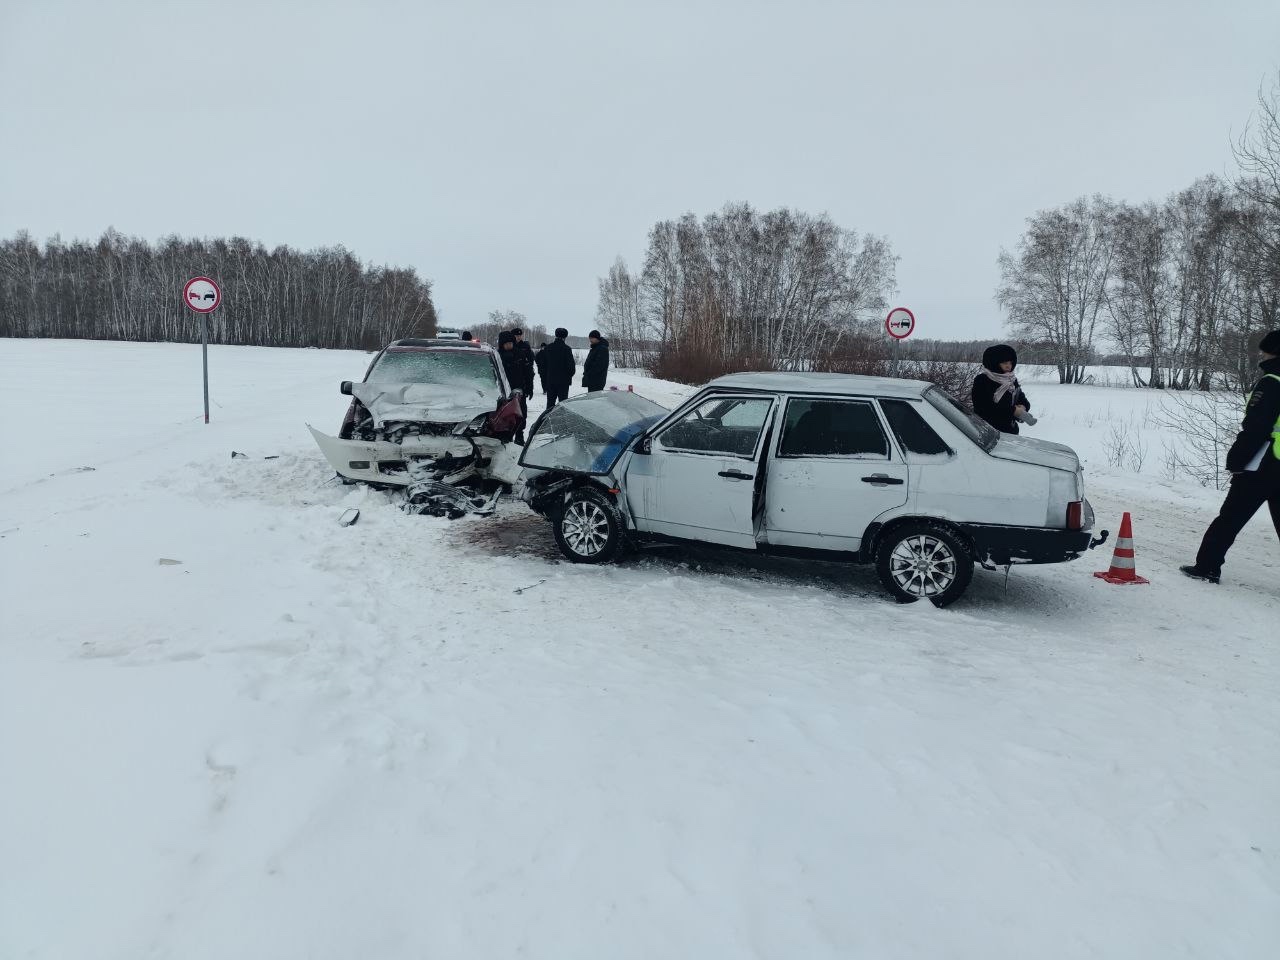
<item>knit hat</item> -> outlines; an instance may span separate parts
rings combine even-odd
[[[1274,355],[1280,356],[1280,328],[1270,332],[1263,337],[1259,343],[1258,350]]]
[[[569,333],[567,329],[562,327],[558,327],[555,331],[555,337],[558,339],[564,339],[568,337]]]
[[[500,333],[499,340],[499,347],[507,343],[515,344],[515,337],[513,333],[509,331],[504,331]]]
[[[588,337],[590,339],[602,339],[601,333],[597,330],[593,330],[589,332]]]

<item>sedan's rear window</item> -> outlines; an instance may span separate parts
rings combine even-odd
[[[923,418],[916,408],[916,404],[905,400],[893,399],[880,399],[880,404],[894,434],[902,448],[909,453],[925,455],[951,454],[952,450]]]
[[[410,347],[392,347],[385,350],[367,376],[368,383],[454,383],[493,388],[497,383],[494,363],[488,353],[474,350],[427,350]]]
[[[923,398],[947,418],[954,426],[985,451],[992,449],[999,439],[999,433],[987,423],[972,414],[946,392],[935,386],[925,391]]]

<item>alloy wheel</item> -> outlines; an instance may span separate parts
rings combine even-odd
[[[600,553],[608,543],[610,531],[608,517],[600,506],[588,500],[578,500],[571,504],[565,512],[561,527],[564,539],[574,553],[583,557],[592,557]]]
[[[899,588],[916,597],[934,597],[943,593],[955,582],[957,574],[957,558],[947,543],[939,538],[926,534],[917,534],[905,538],[896,545],[890,555],[890,573]]]

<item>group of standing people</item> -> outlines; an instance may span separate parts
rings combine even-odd
[[[502,332],[499,337],[498,348],[504,371],[511,387],[522,392],[521,405],[527,417],[527,398],[534,393],[536,374],[545,395],[548,411],[567,398],[577,369],[577,364],[572,348],[567,344],[568,330],[562,327],[556,329],[554,341],[542,343],[536,352],[525,338],[522,327]],[[590,349],[583,365],[582,385],[590,392],[605,390],[609,364],[609,343],[598,331],[594,330],[589,335]]]
[[[1225,457],[1225,470],[1231,474],[1230,487],[1219,514],[1204,535],[1195,562],[1179,569],[1188,577],[1218,584],[1227,553],[1242,529],[1264,504],[1268,505],[1273,523],[1280,537],[1280,329],[1264,335],[1258,345],[1262,375],[1247,398],[1241,430]],[[1003,433],[1017,434],[1019,423],[1034,424],[1030,401],[1014,374],[1018,355],[1008,344],[989,347],[983,354],[983,371],[973,380],[972,403],[975,414]]]

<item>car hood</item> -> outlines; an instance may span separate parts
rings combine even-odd
[[[1073,472],[1079,471],[1080,465],[1079,458],[1073,449],[1062,444],[1010,434],[1001,434],[997,443],[989,452],[991,456],[1007,460],[1038,465]]]
[[[560,403],[540,419],[525,448],[520,463],[527,468],[578,473],[605,474],[612,470],[623,452],[635,437],[668,415],[668,410],[632,392],[605,391],[586,394]]]
[[[390,422],[467,423],[477,416],[493,412],[501,398],[497,387],[486,389],[472,384],[412,383],[354,383],[350,393],[367,408],[378,427]]]

